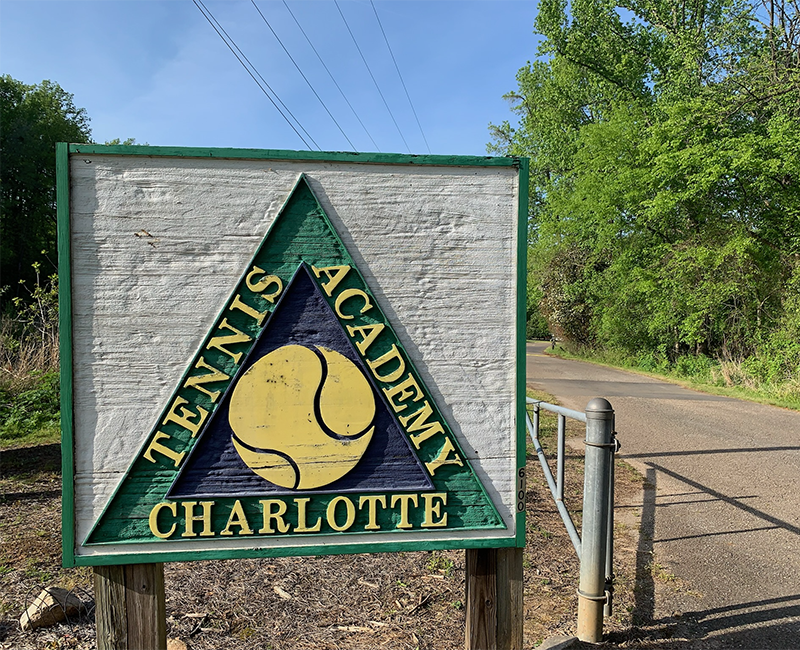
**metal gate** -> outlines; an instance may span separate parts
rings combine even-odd
[[[585,413],[529,398],[527,402],[533,413],[533,420],[526,409],[526,425],[551,492],[580,562],[578,621],[578,639],[594,643],[602,641],[602,615],[611,616],[614,580],[613,555],[614,457],[620,446],[616,438],[614,411],[609,402],[602,398],[594,398],[587,405]],[[564,480],[566,425],[567,417],[586,424],[585,478],[583,495],[582,528],[580,536],[564,502]],[[554,477],[539,439],[541,409],[554,413],[558,416],[556,472]]]

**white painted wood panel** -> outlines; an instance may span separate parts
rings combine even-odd
[[[507,524],[513,533],[515,498],[516,303],[518,170],[504,167],[442,167],[359,164],[73,155],[70,163],[73,296],[76,536],[82,542],[112,494],[300,175],[304,172],[319,199]],[[260,540],[216,540],[191,547],[251,546]],[[377,541],[373,535],[350,535],[347,541]],[[498,536],[498,532],[460,532],[465,536]],[[425,531],[426,540],[448,536],[444,533]],[[126,545],[118,550],[126,553],[147,545]],[[159,552],[186,544],[158,544]],[[271,539],[264,543],[279,545],[289,540]],[[390,541],[394,535],[382,535],[379,541]],[[306,543],[320,544],[319,536]]]

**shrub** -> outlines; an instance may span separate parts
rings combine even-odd
[[[677,358],[674,365],[674,372],[680,377],[692,378],[701,381],[707,381],[711,379],[711,374],[712,360],[706,356],[701,354],[699,355],[684,355]]]
[[[59,377],[57,372],[52,371],[45,373],[33,372],[31,387],[15,394],[7,388],[0,387],[0,442],[2,446],[45,438],[50,439],[58,436],[60,423]]]
[[[40,264],[34,264],[36,283],[25,301],[18,297],[12,299],[0,317],[0,446],[57,438],[59,431],[59,400],[58,297],[57,275],[53,275],[43,281],[40,274]]]

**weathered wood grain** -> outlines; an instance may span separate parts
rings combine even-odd
[[[498,623],[497,598],[497,573],[498,549],[491,548],[487,549],[467,549],[466,554],[466,605],[465,646],[466,650],[498,650],[497,627]]]
[[[95,611],[98,650],[164,650],[166,646],[166,626],[163,564],[147,564],[102,566],[94,568],[94,580],[96,607]]]
[[[75,408],[75,490],[77,553],[92,554],[82,543],[131,461],[290,191],[299,173],[303,171],[463,448],[513,535],[515,498],[516,260],[517,170],[510,168],[443,167],[431,168],[383,165],[354,165],[282,161],[212,160],[101,156],[73,156],[71,193]],[[218,547],[221,540],[194,542],[192,548]],[[224,540],[232,548],[252,545],[253,540]],[[446,538],[445,532],[424,531],[426,540]],[[148,545],[121,547],[120,552],[152,550]],[[474,530],[474,538],[498,535]]]
[[[524,601],[523,568],[523,548],[505,548],[497,550],[497,644],[498,648],[510,650],[523,650]]]
[[[165,597],[163,564],[136,564],[125,566],[128,631],[129,648],[154,648],[159,650],[166,647],[166,630]]]
[[[467,650],[523,650],[523,548],[503,548],[499,549],[470,549],[466,551],[466,613],[465,646]]]
[[[125,568],[121,565],[95,567],[94,572],[95,614],[97,642],[98,650],[109,650],[124,649],[128,647],[127,626],[127,612],[125,588]]]

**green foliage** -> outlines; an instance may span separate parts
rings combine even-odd
[[[437,552],[432,552],[428,561],[427,566],[428,571],[440,573],[449,578],[453,575],[455,564],[452,559]]]
[[[33,264],[36,280],[33,289],[20,285],[28,294],[26,298],[15,297],[1,317],[0,324],[0,448],[33,442],[50,442],[58,440],[60,433],[59,423],[58,336],[58,284],[56,274],[42,281],[40,264]]]
[[[11,298],[14,309],[12,320],[15,324],[20,340],[36,340],[42,348],[58,348],[58,274],[52,274],[43,282],[41,276],[41,264],[37,262],[32,265],[35,276],[34,288],[30,290],[23,282],[19,282],[27,292],[29,296]],[[17,350],[21,341],[17,341]]]
[[[49,442],[58,440],[60,432],[59,373],[51,372],[41,374],[34,374],[32,387],[15,394],[9,388],[0,386],[0,447],[37,442]]]
[[[593,344],[594,337],[591,325],[594,317],[594,297],[591,282],[594,269],[586,250],[566,244],[559,248],[553,249],[543,268],[539,286],[542,293],[540,308],[542,313],[551,325],[553,332],[559,336],[582,345]]]
[[[711,377],[717,364],[732,364],[752,382],[758,377],[800,381],[800,365],[788,342],[800,339],[800,20],[795,2],[772,2],[772,13],[743,0],[702,0],[681,4],[642,0],[620,3],[592,0],[563,0],[541,0],[535,29],[544,37],[537,60],[518,71],[518,90],[507,95],[519,123],[493,126],[491,151],[531,157],[529,303],[536,300],[552,331],[577,345],[609,349],[652,368],[669,368],[676,374]],[[788,360],[779,369],[772,366],[779,357]]]
[[[538,307],[534,306],[526,312],[526,340],[546,339],[550,336],[549,327],[547,321],[541,314]]]
[[[534,272],[530,267],[530,260],[533,259],[529,257],[528,282],[528,288],[526,310],[526,340],[544,339],[549,338],[551,334],[547,320],[544,316],[541,311],[540,305],[543,295],[536,282],[536,277]]]
[[[106,145],[123,145],[128,146],[137,144],[135,138],[129,138],[122,140],[119,138],[115,138],[111,140],[103,143]]]
[[[685,355],[681,356],[675,361],[674,370],[679,377],[690,377],[709,380],[711,376],[712,360],[704,355],[700,354],[698,355]]]
[[[89,120],[84,109],[75,107],[72,96],[55,83],[46,80],[37,85],[26,85],[4,74],[0,79],[0,154],[2,161],[0,168],[0,274],[4,283],[11,286],[10,295],[18,295],[16,287],[19,281],[33,282],[34,278],[29,265],[43,256],[54,266],[57,258],[55,204],[55,145],[58,141],[83,143],[90,142]]]

